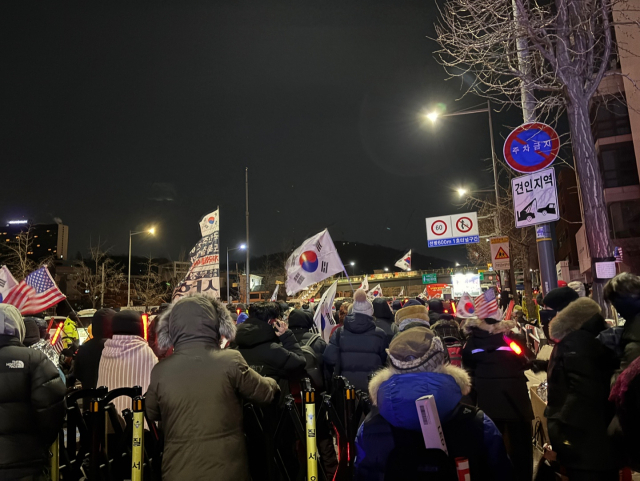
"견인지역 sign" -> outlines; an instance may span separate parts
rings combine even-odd
[[[523,124],[512,131],[505,141],[503,149],[504,158],[511,168],[522,173],[530,173],[537,172],[550,166],[557,156],[560,147],[560,143],[558,135],[553,128],[546,124],[536,122]]]
[[[492,263],[494,265],[496,270],[510,270],[509,245],[509,237],[495,237],[490,239],[490,243]]]
[[[547,223],[559,220],[559,211],[558,207],[556,182],[554,169],[550,168],[536,173],[512,179],[512,187],[514,207],[514,213],[516,228],[522,228],[537,224]]]
[[[479,232],[476,212],[470,212],[468,213],[427,218],[426,224],[428,247],[435,247],[475,243],[479,243]]]

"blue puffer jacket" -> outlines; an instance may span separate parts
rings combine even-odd
[[[356,440],[357,455],[355,461],[356,481],[384,481],[387,460],[394,447],[391,425],[397,428],[420,432],[421,428],[415,404],[416,399],[428,395],[434,395],[448,450],[451,457],[465,457],[469,459],[471,479],[488,479],[502,481],[513,479],[513,471],[505,449],[501,435],[491,420],[481,412],[482,423],[470,422],[468,432],[453,432],[447,429],[447,424],[459,415],[463,405],[459,404],[463,393],[468,393],[470,389],[470,380],[468,374],[462,369],[449,365],[440,367],[440,372],[422,372],[399,374],[392,368],[387,368],[376,374],[369,384],[369,391],[374,407],[359,429]]]
[[[343,327],[338,328],[332,336],[323,356],[325,368],[345,377],[359,390],[366,390],[368,385],[368,376],[383,366],[386,361],[386,349],[389,345],[389,341],[384,331],[376,327],[373,317],[363,314],[357,313],[348,315],[345,319]]]

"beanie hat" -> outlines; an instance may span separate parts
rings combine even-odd
[[[429,320],[428,311],[426,307],[418,303],[417,305],[409,305],[410,301],[405,304],[406,305],[395,314],[395,323],[398,327],[400,331],[403,331],[407,325],[413,322],[423,323],[425,327],[429,327]]]
[[[117,312],[113,317],[112,322],[112,333],[115,335],[136,335],[142,337],[143,335],[143,331],[142,318],[140,312],[129,310]]]
[[[402,301],[398,299],[395,299],[392,304],[392,308],[394,311],[398,311],[399,310],[403,307],[402,305]]]
[[[571,281],[573,282],[569,282],[568,287],[572,288],[574,290],[578,293],[579,297],[586,297],[586,292],[585,285],[580,281]]]
[[[96,339],[107,339],[112,337],[112,319],[116,313],[113,309],[104,308],[96,311],[93,316],[91,325],[92,333],[92,337]]]
[[[354,298],[354,302],[352,306],[352,313],[364,314],[372,317],[374,313],[374,309],[372,303],[368,299],[366,293],[363,289],[359,289],[355,291]]]
[[[405,307],[416,306],[423,306],[422,302],[421,304],[417,299],[409,299],[402,307],[407,308]]]
[[[445,364],[446,358],[442,342],[440,338],[436,336],[432,330],[425,327],[418,327],[400,333],[392,340],[387,352],[391,363],[395,369],[403,371],[426,372],[434,371],[439,367]]]
[[[441,314],[444,313],[444,306],[442,300],[438,299],[432,299],[428,301],[429,312],[430,311]]]
[[[40,339],[40,331],[37,323],[35,318],[31,317],[24,317],[23,320],[25,328],[25,336],[23,340],[23,344],[28,347],[32,345],[37,343]]]
[[[566,286],[551,290],[543,299],[543,304],[548,307],[556,311],[560,311],[566,307],[572,302],[579,298],[579,295],[571,287]]]

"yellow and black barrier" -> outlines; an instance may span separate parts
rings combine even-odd
[[[51,447],[50,473],[50,481],[59,481],[60,475],[60,445],[59,440],[60,436],[59,433]]]
[[[144,399],[140,396],[136,396],[132,402],[133,419],[132,440],[132,447],[131,454],[132,458],[131,481],[142,481],[144,472]]]
[[[303,391],[304,400],[306,444],[307,448],[307,481],[318,481],[318,456],[316,438],[316,422],[315,399],[315,391],[309,387]]]

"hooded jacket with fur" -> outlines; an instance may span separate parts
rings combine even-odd
[[[462,358],[464,368],[468,370],[472,378],[477,397],[477,405],[493,420],[524,420],[529,421],[533,419],[533,414],[524,372],[527,368],[527,360],[524,355],[515,353],[510,347],[512,340],[509,336],[512,328],[516,326],[514,321],[500,321],[492,325],[481,319],[471,318],[465,322],[464,329],[469,336],[463,349]],[[523,343],[517,343],[523,348]]]
[[[397,429],[403,436],[416,438],[416,443],[423,443],[421,429],[415,402],[418,398],[428,395],[434,396],[450,457],[465,457],[470,460],[471,479],[511,480],[512,469],[500,433],[490,419],[480,411],[477,415],[482,417],[481,427],[475,422],[467,422],[461,427],[458,423],[455,430],[450,429],[466,407],[459,403],[463,395],[468,394],[471,388],[470,378],[464,370],[451,365],[441,365],[433,372],[420,372],[402,373],[391,366],[379,371],[369,383],[370,398],[373,404],[372,410],[359,429],[356,440],[355,480],[384,481],[389,456],[394,448],[393,430]]]
[[[62,426],[64,419],[64,399],[66,388],[56,367],[41,351],[26,347],[22,344],[25,334],[25,328],[19,311],[12,305],[0,304],[0,479],[5,480],[28,478],[43,473],[44,468],[49,465],[49,448]]]
[[[275,381],[261,376],[249,367],[239,352],[230,349],[220,350],[221,335],[232,341],[235,334],[235,325],[225,307],[217,300],[196,296],[182,299],[162,314],[158,322],[158,341],[162,347],[174,346],[174,354],[154,366],[146,399],[146,409],[150,419],[161,422],[165,440],[161,477],[166,481],[205,479],[222,479],[245,481],[250,480],[243,427],[243,400],[260,403],[270,403],[278,389]]]
[[[617,365],[615,354],[596,339],[597,335],[607,327],[598,304],[590,298],[580,298],[569,304],[550,322],[550,335],[557,342],[551,355],[548,373],[548,402],[545,414],[547,418],[549,437],[554,450],[558,453],[558,460],[568,468],[598,471],[615,468],[614,453],[606,431],[613,417],[613,407],[608,401],[611,376]]]

